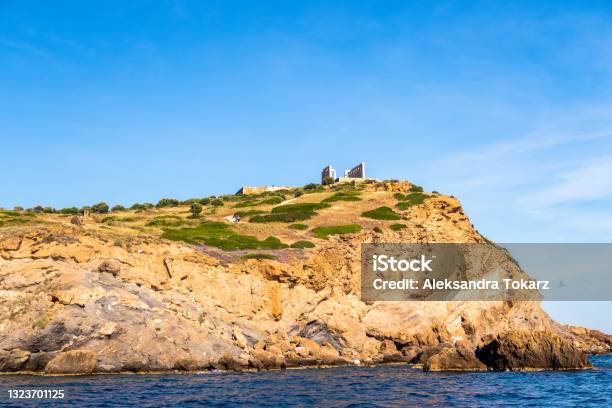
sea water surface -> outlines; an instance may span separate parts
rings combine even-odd
[[[466,406],[591,406],[612,407],[612,355],[590,357],[595,369],[572,371],[453,373],[425,373],[420,370],[403,365],[391,365],[372,367],[347,367],[257,372],[210,372],[199,374],[127,375],[109,375],[57,377],[0,375],[1,406],[73,406],[96,407],[131,406],[147,407],[210,406],[263,406],[274,407],[297,406],[326,406],[345,407]],[[63,389],[66,397],[62,400],[29,400],[9,398],[8,389]]]

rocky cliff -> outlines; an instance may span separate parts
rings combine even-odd
[[[189,215],[189,206],[143,209],[77,220],[57,214],[18,214],[7,211],[0,220],[0,371],[22,371],[66,374],[221,369],[264,369],[347,364],[405,363],[420,364],[427,370],[493,370],[587,368],[586,352],[609,352],[612,348],[609,335],[560,325],[551,320],[536,302],[361,302],[360,297],[360,243],[365,242],[483,242],[456,199],[436,193],[422,193],[408,182],[387,182],[357,186],[291,190],[260,197],[224,197],[224,205],[210,205],[204,200],[204,212],[197,218]],[[287,205],[325,203],[306,213],[283,218],[265,217],[286,212]],[[364,211],[393,207],[394,221],[363,216]],[[229,224],[224,218],[242,210],[242,222]],[[358,226],[351,229],[336,228],[349,225]]]

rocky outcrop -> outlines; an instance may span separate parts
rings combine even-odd
[[[573,341],[573,345],[584,352],[590,354],[607,354],[612,353],[612,336],[606,334],[600,331],[582,327],[570,326],[564,326],[569,333]]]
[[[489,367],[494,370],[503,371],[552,369],[576,369],[590,367],[586,354],[572,345],[569,341],[555,334],[547,332],[530,332],[520,331],[500,334],[495,338],[479,346],[476,351],[476,356]]]
[[[585,351],[610,349],[609,335],[557,325],[542,310],[538,302],[363,302],[360,298],[360,270],[359,247],[362,242],[484,242],[464,214],[457,199],[437,195],[403,213],[406,228],[396,233],[387,228],[378,232],[359,216],[364,206],[391,205],[393,191],[410,192],[410,183],[388,183],[364,202],[340,203],[344,223],[364,222],[363,232],[316,241],[316,247],[308,250],[278,250],[278,260],[244,260],[230,252],[163,240],[150,234],[127,234],[101,227],[91,220],[78,227],[67,220],[0,230],[0,372],[32,371],[61,374],[223,369],[232,370],[265,369],[352,364],[407,363],[422,364],[425,370],[504,370],[549,368],[556,369],[586,367]],[[240,225],[261,239],[278,226]]]
[[[82,350],[74,350],[70,351],[64,352],[58,354],[51,360],[47,364],[45,368],[45,372],[51,374],[91,374],[95,369],[97,362],[96,353],[92,351]]]
[[[6,372],[19,371],[23,368],[30,357],[30,352],[24,350],[14,349],[9,351],[0,351],[0,372]]]
[[[476,357],[474,350],[459,346],[460,347],[448,347],[444,348],[437,353],[429,357],[422,368],[426,371],[483,371],[487,370],[487,366]]]

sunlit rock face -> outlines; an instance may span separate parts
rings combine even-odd
[[[32,371],[63,374],[221,369],[238,370],[350,364],[403,363],[423,364],[426,370],[549,369],[579,368],[589,365],[583,353],[611,351],[612,343],[604,333],[557,325],[542,310],[538,302],[363,302],[360,298],[360,244],[364,242],[484,242],[465,215],[459,201],[449,196],[424,193],[423,203],[397,210],[395,193],[408,194],[414,186],[407,182],[384,182],[361,186],[356,201],[334,201],[304,222],[308,229],[293,229],[282,223],[250,223],[246,220],[230,225],[233,232],[263,240],[272,235],[285,244],[308,239],[314,248],[286,248],[258,251],[228,251],[209,245],[162,239],[164,228],[150,221],[172,216],[191,227],[202,221],[189,218],[189,206],[126,213],[110,221],[95,215],[75,223],[62,215],[35,215],[26,223],[0,227],[0,371]],[[361,213],[384,206],[394,208],[405,228],[389,229],[390,221],[366,218]],[[312,235],[313,227],[353,224],[362,227],[358,233],[331,235],[325,240]],[[220,222],[237,211],[230,204],[216,208],[204,205],[203,220]],[[326,189],[294,198],[289,193],[281,204],[322,201],[335,193]],[[244,259],[245,253],[264,252],[272,259]],[[266,213],[279,204],[262,204],[255,207]]]

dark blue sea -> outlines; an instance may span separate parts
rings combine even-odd
[[[612,407],[612,356],[593,356],[590,361],[597,367],[589,370],[557,372],[449,373],[428,373],[406,366],[351,367],[240,373],[210,372],[199,374],[153,375],[109,375],[62,377],[0,375],[1,406],[72,406],[95,407],[134,406],[144,407],[213,406],[262,406],[275,407],[298,406],[371,407],[442,406],[446,407],[483,406],[523,406]],[[64,389],[64,400],[9,399],[9,389]]]

